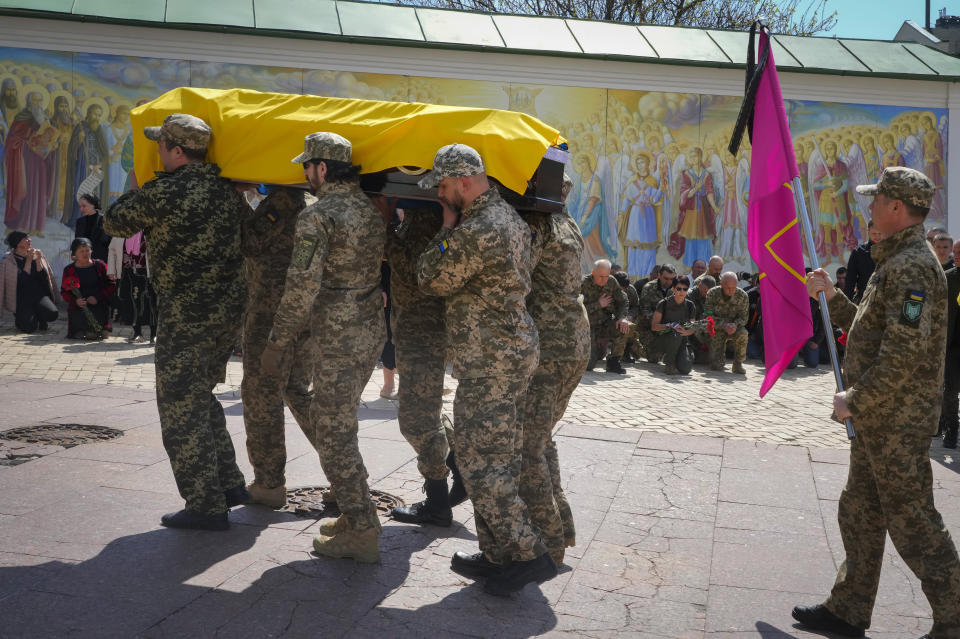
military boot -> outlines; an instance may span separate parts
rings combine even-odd
[[[468,499],[462,476],[457,465],[455,455],[452,447],[446,459],[446,466],[451,470],[452,483],[448,496],[448,502],[451,508],[455,507]]]
[[[328,536],[333,536],[346,527],[347,523],[345,516],[341,514],[336,518],[323,523],[319,526],[318,530],[321,535]]]
[[[955,426],[947,429],[943,436],[943,445],[945,448],[956,449],[958,441],[958,430]]]
[[[446,478],[438,480],[426,479],[424,486],[424,490],[427,496],[427,500],[408,506],[401,506],[392,509],[391,515],[395,520],[406,523],[429,524],[445,527],[449,527],[452,523],[452,511],[450,506],[448,488]]]
[[[606,364],[606,371],[609,372],[622,375],[627,373],[620,363],[620,358],[617,356],[611,356],[613,355],[607,357]]]
[[[281,508],[286,505],[287,500],[285,486],[281,485],[273,488],[268,488],[254,481],[246,487],[250,497],[249,502],[266,506],[270,508]]]
[[[379,531],[375,528],[368,528],[358,531],[349,526],[344,526],[332,536],[321,535],[315,538],[313,542],[314,551],[319,555],[335,558],[349,558],[361,563],[379,563]]]
[[[236,506],[245,504],[251,501],[251,496],[243,484],[239,485],[224,491],[224,497],[228,509]]]
[[[742,362],[734,361],[731,369],[733,373],[745,375],[746,371],[742,364]]]

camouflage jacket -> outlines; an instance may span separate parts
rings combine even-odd
[[[320,338],[320,353],[330,355],[347,355],[363,349],[372,340],[386,341],[383,331],[383,304],[380,285],[382,260],[386,235],[383,218],[357,184],[323,183],[317,193],[317,201],[302,211],[297,219],[296,236],[286,277],[283,296],[276,313],[270,340],[277,348],[286,348],[309,321],[313,338]]]
[[[254,211],[248,230],[243,239],[244,268],[251,304],[276,310],[283,293],[283,288],[292,253],[298,216],[307,204],[307,197],[312,202],[317,201],[301,189],[290,187],[278,187],[266,196]]]
[[[527,214],[523,216],[531,231],[531,260],[534,266],[532,277],[532,289],[527,299],[527,306],[539,333],[540,349],[540,361],[580,361],[589,357],[589,320],[581,297],[580,280],[583,239],[578,226],[565,208],[560,214]]]
[[[734,295],[727,297],[719,285],[712,288],[706,295],[704,311],[705,315],[712,316],[717,326],[718,332],[723,324],[732,323],[739,329],[745,327],[749,318],[749,298],[746,292],[740,288],[736,289]]]
[[[704,316],[706,299],[702,296],[698,287],[691,287],[691,290],[688,292],[687,299],[694,303],[697,309],[696,319],[700,319]]]
[[[664,290],[660,288],[660,283],[658,277],[648,282],[644,285],[639,297],[639,309],[638,318],[639,322],[645,326],[649,326],[657,306],[661,300],[672,295],[672,289]]]
[[[839,289],[828,305],[833,322],[848,332],[843,368],[847,405],[854,417],[854,426],[865,424],[875,428],[909,430],[928,436],[937,430],[942,394],[947,326],[946,280],[942,268],[926,242],[922,224],[916,224],[889,237],[871,247],[877,268],[868,281],[859,306],[850,301]]]
[[[446,297],[446,324],[453,362],[453,375],[459,379],[503,375],[527,377],[536,369],[538,358],[538,333],[524,301],[531,289],[530,268],[530,232],[514,209],[502,199],[494,187],[480,195],[461,211],[460,223],[453,229],[442,228],[420,256],[418,263],[418,283],[423,292]]]
[[[208,317],[210,305],[223,305],[232,309],[244,307],[246,297],[241,250],[243,229],[248,225],[252,211],[244,199],[234,188],[230,180],[219,177],[220,169],[216,164],[201,162],[186,164],[171,172],[157,172],[157,179],[146,183],[142,188],[122,194],[107,210],[104,217],[104,230],[112,236],[129,237],[142,230],[149,245],[152,282],[158,294],[161,315],[174,316],[179,324],[201,323]]]
[[[618,321],[626,318],[628,300],[626,295],[612,275],[603,287],[597,286],[593,280],[592,274],[586,274],[581,283],[581,292],[583,296],[583,302],[588,314],[590,326],[597,326],[610,320]],[[612,302],[605,307],[601,307],[599,300],[604,293],[612,298]]]
[[[627,286],[622,289],[627,296],[628,297],[626,319],[632,322],[635,322],[639,316],[640,300],[639,295],[633,286]]]
[[[391,271],[390,285],[392,302],[399,307],[412,307],[419,301],[426,297],[432,297],[420,290],[417,278],[417,264],[419,257],[430,242],[442,228],[442,212],[429,207],[422,208],[404,208],[404,221],[389,232],[386,252]]]

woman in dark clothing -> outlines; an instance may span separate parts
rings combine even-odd
[[[102,339],[104,331],[110,331],[109,316],[109,301],[115,289],[115,282],[110,280],[107,275],[107,264],[101,260],[93,259],[91,243],[87,238],[76,238],[71,245],[71,252],[75,261],[64,269],[61,287],[61,295],[68,304],[68,338]],[[92,316],[92,321],[87,315],[87,310]]]
[[[48,323],[57,319],[58,313],[53,301],[54,283],[50,267],[40,251],[31,247],[31,240],[27,234],[19,231],[13,231],[7,237],[7,243],[11,250],[0,260],[0,303],[2,309],[14,313],[16,326],[20,331],[31,333],[37,330],[47,330]]]
[[[83,194],[78,199],[81,216],[76,222],[75,231],[75,238],[85,238],[89,240],[92,250],[92,258],[106,262],[108,258],[108,249],[111,237],[103,231],[103,216],[100,210],[100,201],[94,194]]]

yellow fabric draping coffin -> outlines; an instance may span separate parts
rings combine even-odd
[[[302,167],[290,161],[303,150],[303,137],[317,131],[334,131],[352,142],[354,164],[361,164],[364,174],[400,166],[431,167],[436,150],[455,141],[477,148],[486,163],[487,173],[512,190],[522,194],[549,146],[563,142],[557,130],[528,115],[513,111],[273,93],[236,89],[177,88],[131,111],[136,174],[142,183],[154,177],[154,171],[162,170],[155,143],[143,136],[143,127],[161,125],[167,115],[181,111],[204,119],[214,130],[207,160],[218,163],[224,176],[240,181],[298,185],[304,181]]]

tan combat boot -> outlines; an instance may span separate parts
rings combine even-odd
[[[336,518],[323,523],[319,526],[318,530],[321,535],[330,537],[335,535],[343,529],[347,523],[345,518],[342,514]]]
[[[361,563],[379,563],[379,546],[378,542],[379,532],[376,528],[367,528],[361,531],[346,528],[342,529],[332,536],[321,535],[313,540],[314,551],[319,555],[336,558],[349,558]]]
[[[733,373],[738,374],[746,374],[746,371],[741,362],[734,361],[731,369]]]
[[[259,485],[254,481],[247,486],[247,490],[250,494],[251,498],[249,503],[263,505],[272,508],[280,508],[286,505],[287,502],[285,486],[282,485],[274,488],[269,488]]]

